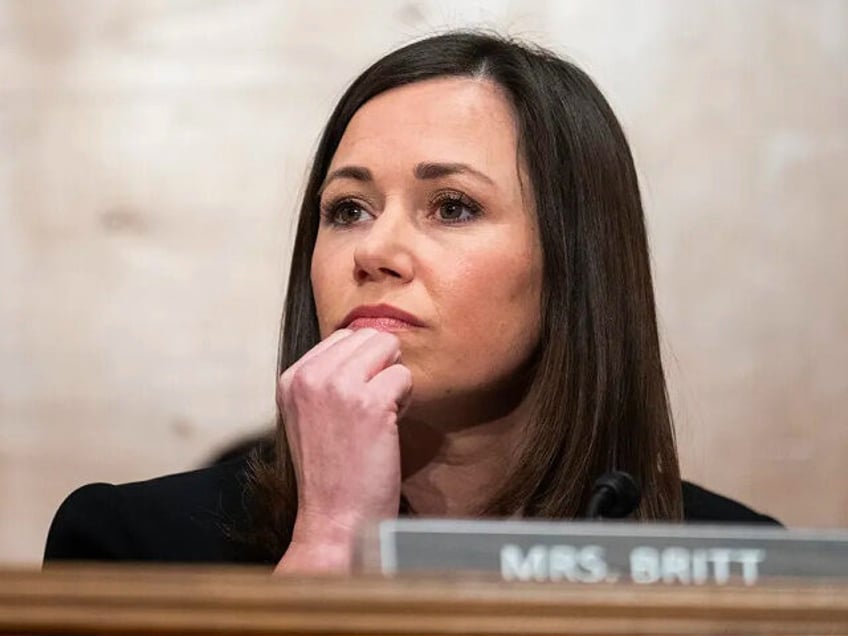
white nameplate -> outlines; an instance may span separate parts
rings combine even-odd
[[[375,523],[364,530],[357,552],[357,566],[364,571],[390,575],[459,572],[500,576],[504,580],[588,583],[614,583],[706,585],[742,584],[753,585],[771,577],[842,578],[848,579],[848,532],[838,531],[788,530],[769,527],[603,522],[500,521],[397,519]]]

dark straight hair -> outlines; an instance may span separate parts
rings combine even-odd
[[[527,438],[510,479],[494,492],[481,514],[495,516],[521,514],[527,517],[576,518],[584,511],[594,479],[610,469],[628,471],[641,485],[643,496],[635,518],[675,520],[682,518],[681,483],[660,353],[646,231],[636,172],[625,135],[607,102],[587,74],[549,51],[495,35],[473,31],[455,31],[414,42],[381,58],[355,80],[333,111],[318,146],[301,205],[280,336],[277,376],[321,340],[310,278],[311,260],[319,225],[319,189],[344,132],[354,113],[373,97],[394,88],[434,78],[472,77],[498,84],[511,103],[519,136],[519,152],[530,178],[543,257],[542,324],[538,357],[530,393],[532,414]],[[251,535],[279,560],[289,541],[297,510],[296,482],[283,424],[279,416],[273,453],[252,458],[251,481],[258,512]]]

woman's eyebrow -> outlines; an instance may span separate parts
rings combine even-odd
[[[356,180],[362,182],[369,182],[374,181],[371,172],[367,168],[359,166],[343,166],[329,173],[319,189],[318,196],[320,197],[323,192],[331,181],[338,178],[346,178]]]
[[[417,178],[422,180],[431,179],[435,179],[456,174],[469,174],[493,185],[494,183],[490,177],[466,164],[462,163],[446,163],[425,162],[417,164],[413,172]]]
[[[422,180],[432,180],[456,174],[469,174],[494,186],[493,180],[485,174],[466,164],[459,163],[423,162],[416,165],[413,172],[415,177]],[[351,179],[365,183],[373,181],[373,176],[369,169],[362,166],[348,165],[334,170],[327,175],[318,192],[319,198],[331,181],[340,178]]]

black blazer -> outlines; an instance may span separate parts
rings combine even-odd
[[[246,457],[241,457],[207,468],[119,486],[102,483],[86,485],[73,492],[61,505],[52,522],[46,544],[44,560],[86,560],[158,562],[231,563],[273,563],[269,556],[261,553],[234,537],[243,529],[249,512],[245,494]],[[684,515],[686,522],[760,524],[780,525],[772,518],[758,513],[739,503],[684,481],[683,486]]]

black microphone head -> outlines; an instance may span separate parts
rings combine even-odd
[[[641,491],[635,480],[629,473],[622,471],[611,471],[602,475],[593,483],[592,496],[599,504],[597,514],[602,517],[611,518],[625,518],[638,508],[641,500]]]

